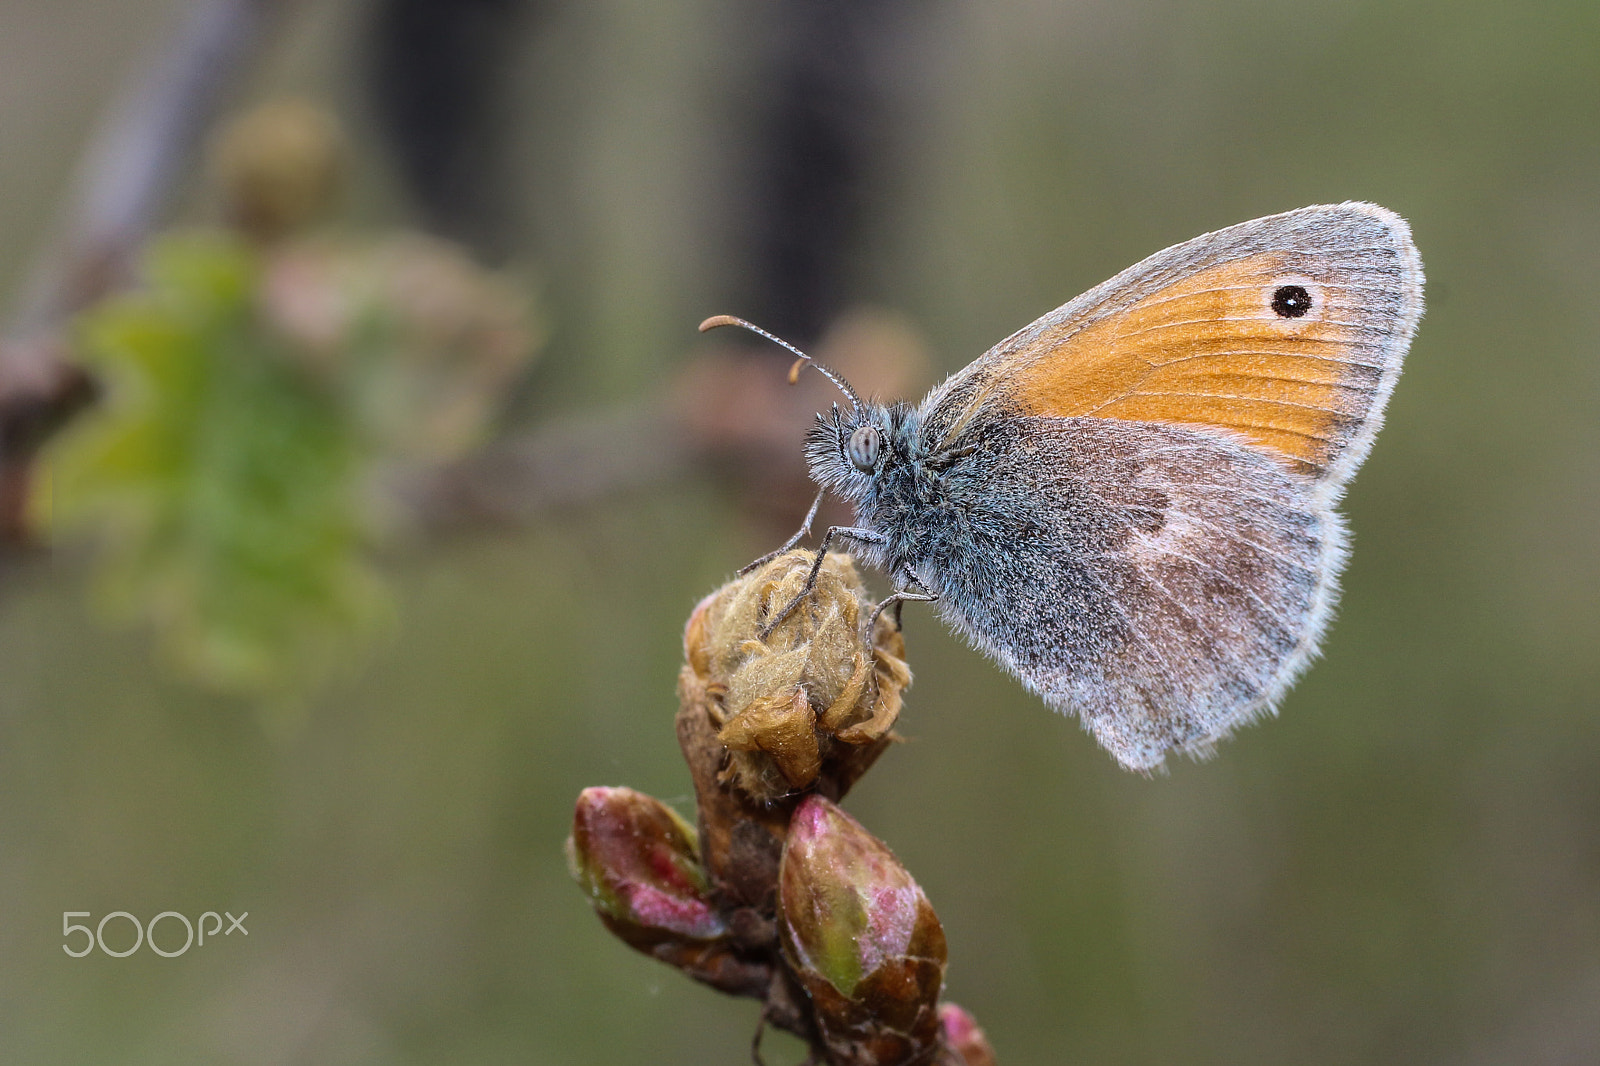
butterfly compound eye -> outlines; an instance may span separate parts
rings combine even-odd
[[[1312,308],[1312,298],[1307,289],[1299,285],[1282,285],[1275,290],[1271,303],[1272,310],[1281,318],[1298,318],[1307,314]]]
[[[862,473],[871,473],[876,466],[881,450],[881,435],[876,426],[868,424],[857,428],[850,437],[846,447],[846,454],[852,464]]]

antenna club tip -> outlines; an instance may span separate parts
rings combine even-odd
[[[813,365],[846,394],[856,409],[860,409],[862,405],[860,399],[851,387],[833,371],[817,363],[791,343],[738,317],[729,315],[717,315],[706,319],[699,325],[699,331],[704,332],[717,327],[731,325],[746,329],[780,346],[796,356],[797,361],[791,369],[789,379],[792,384],[796,381],[799,370],[803,364]]]

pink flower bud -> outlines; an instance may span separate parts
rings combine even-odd
[[[713,940],[727,933],[724,922],[707,900],[708,884],[698,858],[695,831],[676,812],[648,795],[623,787],[595,787],[584,790],[578,799],[568,853],[572,874],[590,898],[592,904],[618,935],[644,950],[660,940]]]
[[[946,1002],[939,1006],[939,1017],[946,1042],[960,1057],[966,1066],[996,1066],[995,1054],[986,1036],[971,1014],[954,1003]]]

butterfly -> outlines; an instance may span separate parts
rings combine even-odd
[[[1271,712],[1314,655],[1334,607],[1349,540],[1336,504],[1374,439],[1423,309],[1423,266],[1405,220],[1378,205],[1351,202],[1302,208],[1208,233],[1153,255],[1011,335],[939,385],[920,404],[864,402],[839,376],[816,364],[850,400],[819,416],[804,445],[812,479],[854,505],[855,524],[828,530],[820,549],[844,540],[894,581],[890,603],[929,599],[947,623],[1057,710],[1074,714],[1124,768],[1150,772],[1173,750],[1203,757],[1237,727]],[[700,328],[737,323],[795,349],[741,320],[718,315]]]

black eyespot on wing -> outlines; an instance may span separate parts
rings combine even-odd
[[[1284,285],[1276,289],[1271,304],[1273,311],[1279,316],[1285,318],[1296,318],[1304,316],[1311,310],[1312,300],[1310,293],[1301,285]]]

